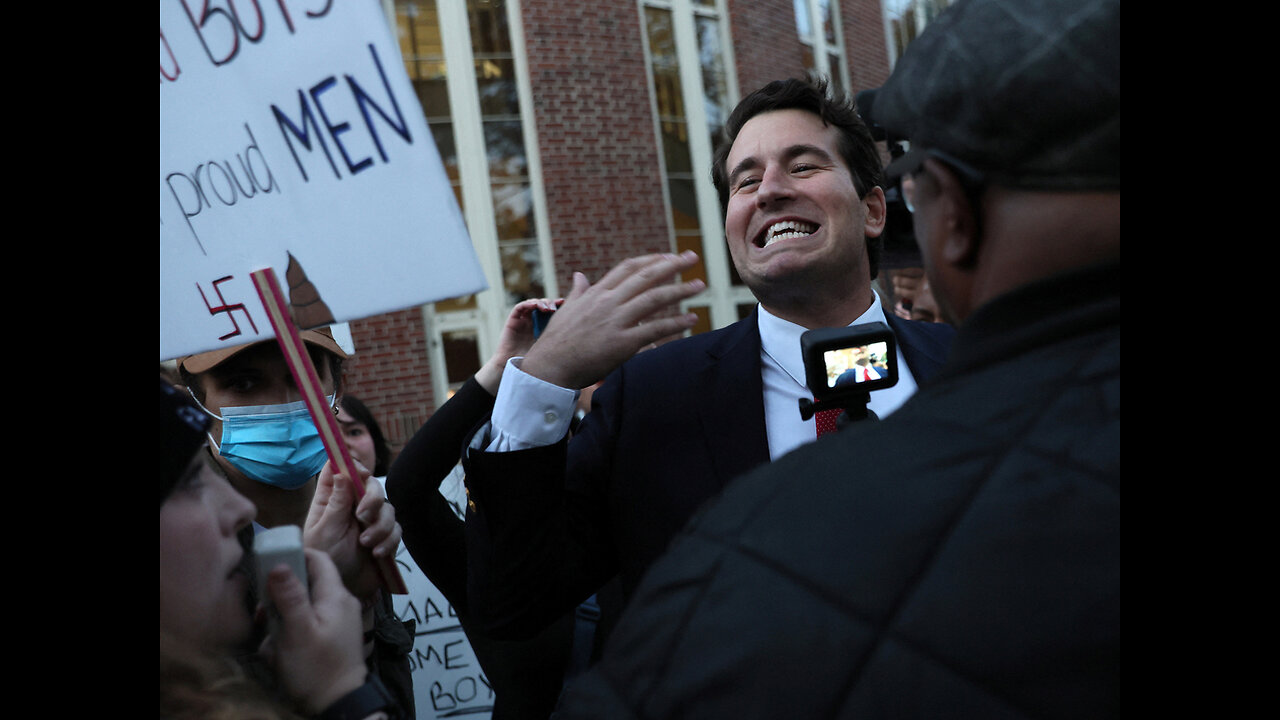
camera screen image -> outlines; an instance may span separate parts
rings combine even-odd
[[[887,342],[875,342],[870,344],[832,349],[823,352],[828,388],[889,378],[888,358],[889,347]]]
[[[866,393],[891,387],[897,383],[898,374],[895,336],[884,323],[874,322],[837,328],[821,328],[805,331],[801,337],[801,349],[805,367],[806,385],[814,394],[815,400],[837,403],[863,397]]]

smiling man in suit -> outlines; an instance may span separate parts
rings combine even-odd
[[[909,140],[912,148],[885,173],[915,180],[910,196],[915,234],[939,309],[959,328],[945,366],[884,422],[856,424],[740,477],[681,531],[636,589],[601,661],[563,694],[556,718],[921,718],[1112,718],[1121,716],[1120,187],[1120,0],[957,0],[912,42],[874,101],[873,116],[886,131]]]
[[[471,440],[464,458],[472,507],[467,520],[471,599],[478,618],[492,633],[519,637],[537,631],[617,575],[623,603],[647,568],[701,505],[743,474],[817,438],[816,421],[800,417],[798,400],[812,397],[806,385],[799,337],[805,330],[882,321],[898,335],[900,379],[896,386],[871,393],[869,408],[881,418],[891,415],[943,361],[954,330],[948,325],[913,323],[886,313],[873,289],[886,215],[880,152],[851,100],[834,94],[820,81],[775,81],[746,97],[726,122],[728,140],[717,154],[712,175],[725,210],[725,236],[736,270],[760,302],[755,312],[737,323],[636,354],[641,347],[689,327],[689,316],[652,316],[699,291],[699,282],[672,284],[667,281],[697,260],[690,255],[629,258],[592,285],[576,275],[572,292],[528,354],[508,367],[491,419]],[[606,376],[580,429],[567,437],[576,391]],[[621,608],[605,605],[601,625],[606,630]]]

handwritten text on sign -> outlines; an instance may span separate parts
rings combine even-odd
[[[485,283],[448,180],[379,2],[322,0],[163,0],[160,5],[160,106],[161,359],[271,337],[270,325],[261,321],[248,273],[267,266],[297,275],[309,298],[319,301],[335,322],[353,319],[483,290]]]
[[[402,543],[396,557],[410,594],[394,596],[393,601],[398,618],[415,621],[416,635],[410,661],[418,720],[425,720],[462,714],[479,719],[490,715],[495,701],[495,694],[463,630],[455,609],[418,567]]]

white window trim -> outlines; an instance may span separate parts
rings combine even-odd
[[[436,406],[442,404],[448,396],[448,378],[443,347],[443,333],[461,329],[476,329],[480,364],[492,354],[509,312],[503,278],[481,108],[474,73],[474,56],[465,1],[437,0],[436,7],[441,26],[441,38],[446,66],[451,122],[457,154],[464,216],[472,244],[489,287],[476,295],[476,310],[436,312],[431,304],[422,306]],[[550,231],[538,145],[521,12],[518,0],[508,0],[506,7],[530,187],[544,287],[550,298],[559,294],[551,248]],[[393,34],[397,33],[394,0],[381,0]]]
[[[528,68],[528,56],[523,24],[520,0],[508,0],[508,22],[517,86],[518,97],[532,202],[533,206],[540,260],[544,269],[543,283],[547,297],[554,298],[559,297],[558,279],[552,250],[551,229],[543,179],[537,128],[537,120],[534,108],[532,86]],[[495,323],[489,323],[495,330],[493,339],[495,343],[497,336],[504,324],[510,308],[503,308]]]
[[[893,29],[891,17],[883,2],[881,6],[887,54],[889,60],[890,72],[892,72],[900,55],[905,51],[905,47],[898,47],[898,39]],[[917,31],[917,36],[924,31],[928,23],[923,2],[911,2],[910,9],[915,18]],[[948,0],[947,5],[953,4],[955,0]]]
[[[801,41],[812,46],[816,71],[831,77],[830,59],[834,52],[840,59],[838,71],[840,84],[842,88],[851,88],[841,17],[840,0],[830,0],[835,41],[834,49],[828,42],[822,26],[821,7],[818,0],[804,0],[808,8],[810,27],[812,36],[808,38],[800,37]]]
[[[889,69],[891,73],[896,64],[899,52],[897,47],[898,41],[894,33],[892,23],[892,19],[885,3],[881,2],[881,8],[882,22],[884,29],[884,35],[887,55],[889,62]]]
[[[708,125],[704,104],[705,95],[694,16],[698,14],[711,16],[711,12],[694,5],[691,0],[638,0],[646,74],[654,127],[671,248],[674,247],[675,228],[671,226],[671,205],[657,102],[653,93],[654,81],[645,12],[646,6],[670,11],[689,140],[689,151],[693,172],[699,224],[702,234],[703,262],[707,273],[708,289],[698,296],[680,303],[683,311],[699,306],[708,306],[712,329],[721,328],[738,320],[737,305],[757,302],[746,286],[732,286],[730,268],[731,262],[724,236],[724,224],[715,187],[711,180],[712,146],[705,129]],[[727,21],[728,13],[725,0],[716,0],[715,14],[719,28],[727,106],[730,110],[738,101],[736,69]]]

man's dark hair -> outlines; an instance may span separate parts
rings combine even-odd
[[[835,126],[840,132],[839,153],[850,171],[859,197],[863,197],[872,187],[884,187],[882,157],[868,127],[858,113],[853,98],[830,86],[826,79],[819,75],[803,79],[793,78],[773,81],[750,94],[737,105],[724,124],[724,140],[715,150],[712,167],[712,179],[718,193],[722,214],[726,212],[729,195],[727,158],[734,141],[743,126],[756,115],[778,110],[799,109],[814,113],[828,126]],[[871,278],[876,279],[883,241],[881,237],[868,237],[866,242]]]

